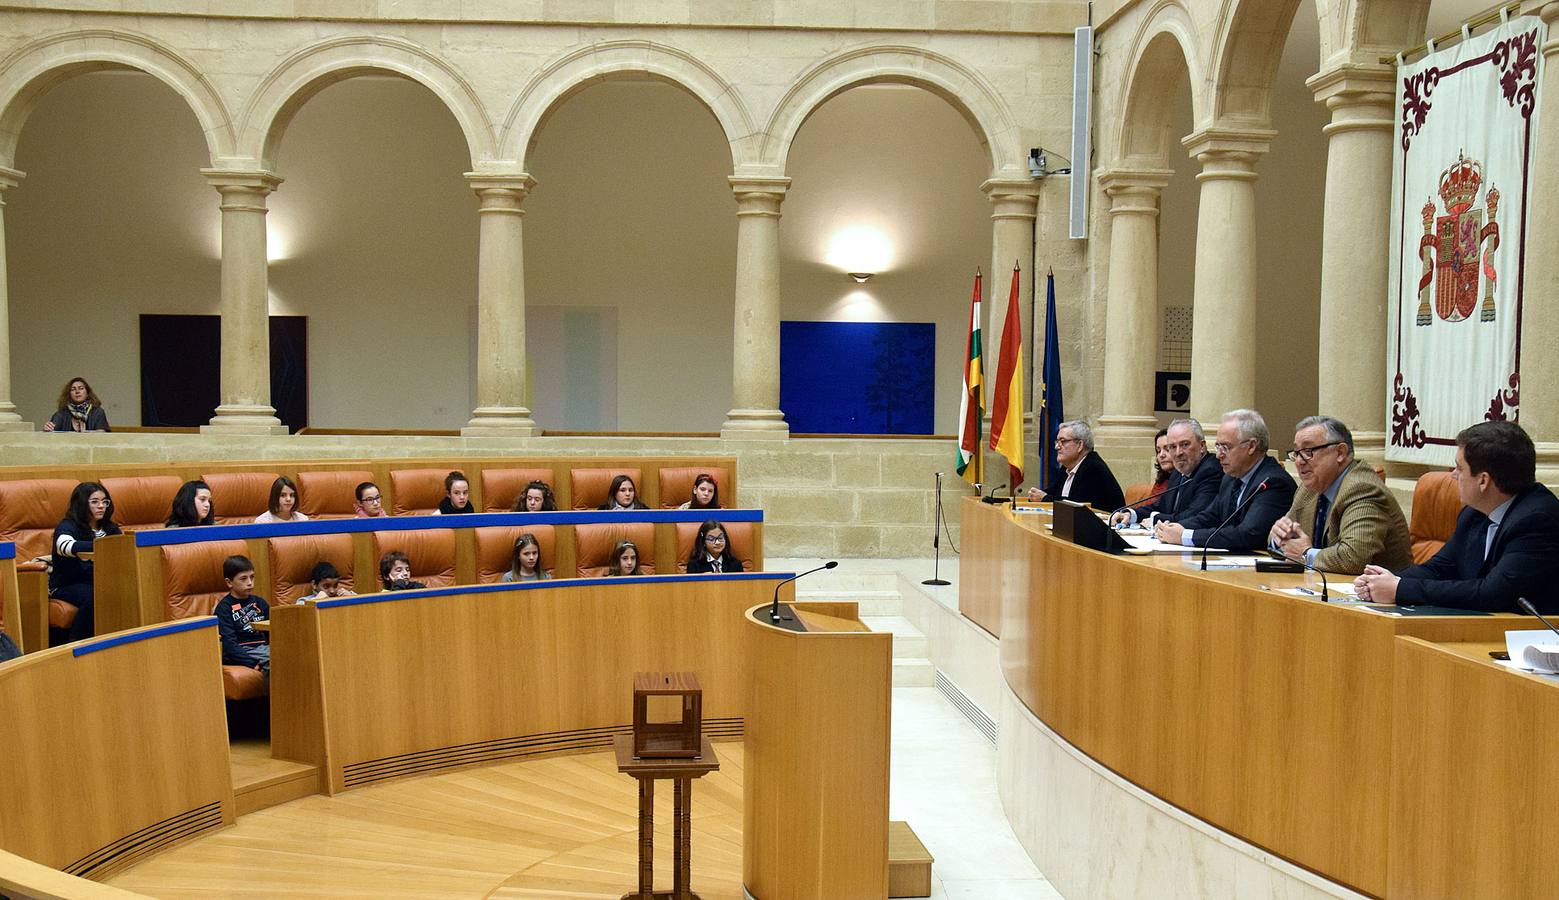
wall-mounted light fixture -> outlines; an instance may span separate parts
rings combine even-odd
[[[847,275],[856,283],[865,283],[871,279],[874,273],[856,272],[851,272]]]
[[[880,229],[871,225],[856,225],[837,232],[830,238],[826,256],[828,264],[847,274],[858,283],[863,283],[875,274],[888,270],[893,261],[893,248],[886,234]]]

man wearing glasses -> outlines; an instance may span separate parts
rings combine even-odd
[[[1368,465],[1355,461],[1351,432],[1339,419],[1320,415],[1302,419],[1295,428],[1294,447],[1286,456],[1295,464],[1302,486],[1287,514],[1273,525],[1270,534],[1270,549],[1328,572],[1357,575],[1371,564],[1395,571],[1412,564],[1408,525],[1397,501]]]
[[[1212,546],[1237,551],[1248,551],[1265,546],[1272,525],[1290,507],[1296,486],[1276,459],[1268,455],[1269,431],[1262,417],[1251,409],[1237,409],[1224,414],[1216,436],[1215,453],[1224,474],[1215,502],[1208,508],[1173,522],[1159,522],[1154,533],[1161,542],[1199,547]]]
[[[1165,490],[1151,500],[1115,514],[1111,524],[1134,525],[1141,518],[1155,515],[1157,521],[1173,521],[1193,515],[1207,508],[1216,500],[1222,476],[1219,463],[1207,450],[1204,430],[1194,417],[1172,420],[1166,435],[1166,450],[1170,453],[1175,469]]]
[[[1377,565],[1367,565],[1354,584],[1360,598],[1373,603],[1419,604],[1494,612],[1521,612],[1517,600],[1524,597],[1541,612],[1559,613],[1559,587],[1555,561],[1559,556],[1559,499],[1535,479],[1535,447],[1529,436],[1517,424],[1501,421],[1484,421],[1467,428],[1457,435],[1456,466],[1452,471],[1463,504],[1451,539],[1427,562],[1394,573]]]
[[[1056,459],[1066,476],[1059,494],[1060,498],[1091,505],[1098,510],[1115,510],[1124,504],[1124,497],[1121,487],[1106,462],[1094,452],[1094,442],[1091,430],[1084,421],[1069,421],[1059,424],[1055,443]],[[1039,488],[1035,487],[1029,490],[1029,500],[1034,501],[1052,499]]]

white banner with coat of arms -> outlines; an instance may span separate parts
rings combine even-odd
[[[1393,179],[1388,334],[1387,459],[1443,465],[1453,464],[1455,436],[1463,428],[1482,420],[1519,420],[1522,303],[1532,148],[1536,137],[1545,25],[1535,17],[1519,17],[1454,46],[1398,68],[1396,138]],[[1534,252],[1559,252],[1559,248],[1532,248]]]

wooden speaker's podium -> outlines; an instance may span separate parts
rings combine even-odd
[[[871,632],[859,621],[855,602],[782,603],[796,623],[784,628],[771,623],[769,603],[747,611],[750,684],[746,707],[744,771],[745,798],[743,886],[757,900],[826,900],[888,897],[889,774],[892,635]]]

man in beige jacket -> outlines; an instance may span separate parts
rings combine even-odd
[[[1370,466],[1355,460],[1351,432],[1340,420],[1327,416],[1310,416],[1297,424],[1293,450],[1287,456],[1295,465],[1301,484],[1289,511],[1273,525],[1270,534],[1271,548],[1290,558],[1300,559],[1324,571],[1358,575],[1371,563],[1394,571],[1412,564],[1409,530],[1400,506]]]

